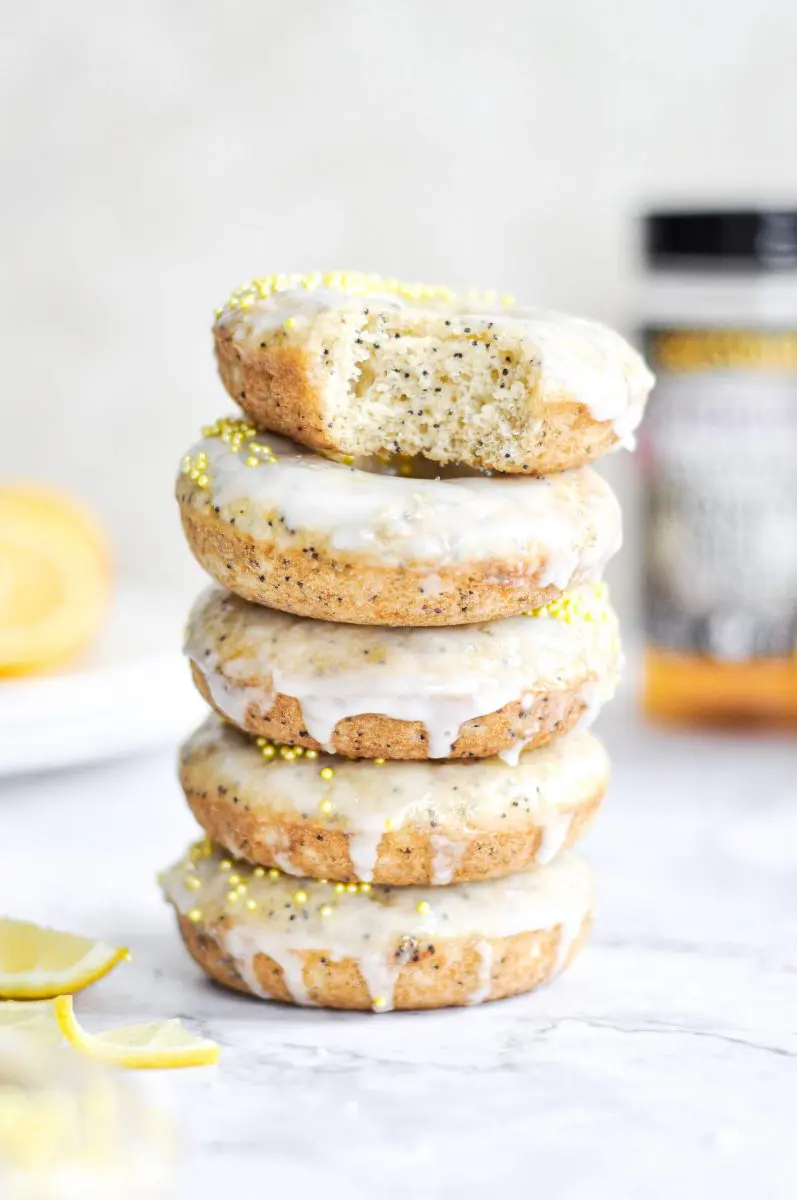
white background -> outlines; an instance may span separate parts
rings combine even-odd
[[[256,272],[344,266],[466,286],[492,287],[631,327],[636,313],[631,288],[635,215],[648,204],[676,200],[737,203],[797,198],[797,7],[790,0],[556,4],[534,0],[335,0],[141,1],[127,6],[101,0],[19,4],[4,0],[0,231],[4,264],[0,476],[35,476],[65,483],[94,503],[114,530],[122,569],[192,587],[196,581],[169,496],[175,463],[202,421],[229,409],[211,364],[210,313],[233,285]],[[625,608],[634,594],[635,501],[622,481],[632,537],[616,582]]]

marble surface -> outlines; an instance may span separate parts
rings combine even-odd
[[[79,998],[79,1013],[89,1028],[176,1014],[224,1046],[219,1067],[160,1074],[143,1082],[172,1103],[186,1144],[178,1198],[313,1191],[332,1198],[370,1190],[384,1197],[475,1199],[482,1196],[623,1197],[793,1196],[797,1179],[794,1120],[797,1109],[797,740],[660,733],[642,727],[620,702],[601,724],[616,763],[611,797],[586,847],[599,872],[602,896],[594,940],[569,974],[534,996],[463,1011],[375,1016],[298,1011],[227,994],[207,983],[182,950],[152,878],[194,832],[175,783],[171,755],[4,782],[0,788],[0,910],[129,942],[135,960]]]

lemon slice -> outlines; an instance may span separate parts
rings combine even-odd
[[[62,994],[77,992],[104,976],[129,954],[125,948],[113,947],[99,941],[47,928],[28,922],[0,917],[0,999],[29,1000],[52,998]]]
[[[111,573],[105,537],[90,514],[68,496],[42,487],[0,487],[0,675],[22,674],[55,665],[73,656],[96,635],[109,606]]]
[[[0,1035],[8,1031],[13,1033],[20,1032],[35,1038],[39,1042],[53,1044],[62,1043],[62,1035],[55,1014],[54,1002],[50,999],[30,1001],[0,1001]]]
[[[74,1014],[71,996],[60,996],[55,1002],[55,1013],[61,1032],[72,1046],[91,1058],[116,1066],[131,1068],[164,1068],[212,1065],[219,1059],[219,1045],[209,1040],[196,1037],[183,1027],[178,1019],[164,1020],[113,1029],[94,1035],[87,1033],[79,1024]]]

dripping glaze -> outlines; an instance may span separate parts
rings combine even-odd
[[[542,841],[537,855],[549,856],[564,843],[573,814],[605,792],[609,770],[608,758],[598,739],[586,731],[569,734],[522,756],[514,768],[495,758],[466,763],[452,762],[347,760],[336,756],[317,755],[310,758],[294,749],[283,759],[267,739],[253,739],[212,714],[181,748],[180,778],[187,793],[214,795],[215,802],[252,814],[275,862],[285,870],[292,871],[284,826],[302,823],[345,833],[354,870],[360,880],[371,881],[383,835],[411,828],[428,834],[433,846],[434,883],[449,883],[466,845],[481,833],[542,830]],[[241,854],[243,846],[230,846]]]
[[[204,677],[216,708],[241,728],[250,705],[265,716],[278,694],[294,698],[301,707],[303,724],[313,738],[329,752],[335,727],[347,718],[376,713],[399,721],[420,722],[427,729],[429,758],[447,758],[463,724],[519,700],[529,708],[537,695],[546,695],[555,713],[557,696],[576,691],[585,706],[584,728],[613,694],[620,668],[618,624],[603,584],[584,584],[534,614],[470,626],[444,629],[391,629],[340,625],[293,616],[253,605],[215,586],[197,600],[189,619],[185,652]]]
[[[408,959],[401,949],[408,939],[443,942],[464,939],[475,944],[479,957],[478,985],[468,999],[475,1004],[489,998],[492,957],[491,940],[559,928],[555,969],[565,964],[571,947],[595,901],[592,874],[584,862],[568,851],[541,871],[522,872],[507,879],[451,886],[434,892],[418,887],[386,888],[364,884],[347,886],[312,880],[298,882],[279,873],[232,862],[222,851],[200,844],[160,877],[165,896],[180,914],[210,930],[233,960],[241,977],[256,994],[267,995],[257,979],[254,964],[258,954],[266,955],[282,968],[286,984],[295,1004],[312,1003],[303,978],[302,952],[316,951],[335,961],[350,959],[357,963],[377,1012],[392,1008],[395,984]],[[239,882],[230,888],[231,875]]]

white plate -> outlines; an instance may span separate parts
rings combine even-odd
[[[195,691],[180,650],[187,608],[166,593],[121,584],[105,632],[88,654],[60,674],[0,681],[0,776],[68,766],[131,754],[176,742],[203,713],[203,704]]]

